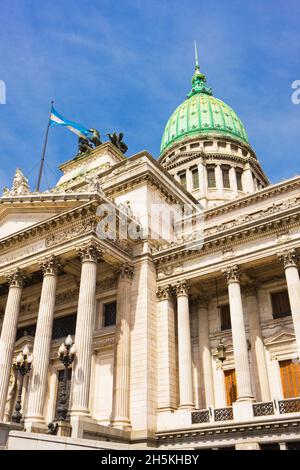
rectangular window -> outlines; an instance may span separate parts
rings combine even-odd
[[[215,172],[215,168],[213,167],[207,167],[207,172],[208,188],[215,188],[216,186]]]
[[[105,327],[113,325],[117,324],[116,323],[117,303],[115,300],[114,302],[112,302],[104,304],[103,309],[104,307],[103,314],[103,326]]]
[[[235,170],[236,176],[237,188],[239,191],[243,191],[242,180],[242,171],[238,169]]]
[[[283,393],[285,399],[289,398],[300,397],[300,366],[299,362],[295,362],[291,359],[289,360],[279,361],[280,372],[282,385]]]
[[[225,305],[220,306],[220,311],[221,325],[221,329],[222,331],[231,329],[230,309],[230,308],[229,304],[227,304]]]
[[[271,293],[272,311],[274,320],[275,319],[285,317],[291,315],[291,311],[289,299],[287,290],[283,290],[283,291]]]
[[[222,167],[222,172],[223,184],[223,188],[230,188],[230,183],[229,172],[229,168],[225,167]]]
[[[227,406],[231,406],[233,402],[237,401],[237,393],[236,376],[235,369],[231,369],[229,370],[225,370],[224,373],[225,378],[226,398]]]
[[[193,188],[194,189],[198,189],[199,187],[199,177],[198,168],[193,168],[192,171]]]
[[[180,183],[185,189],[187,184],[186,177],[186,172],[183,172],[178,174]]]

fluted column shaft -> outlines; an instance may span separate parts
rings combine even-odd
[[[223,270],[228,284],[228,288],[232,334],[235,364],[237,387],[238,397],[237,401],[253,401],[253,396],[251,384],[251,379],[247,343],[242,302],[240,283],[240,274],[237,266],[231,266]]]
[[[290,304],[296,341],[299,357],[300,359],[300,282],[298,268],[299,261],[299,257],[295,250],[290,250],[279,254],[279,258],[283,263],[284,267]]]
[[[21,271],[18,269],[7,275],[7,280],[9,284],[9,290],[4,317],[1,334],[0,345],[0,421],[3,421],[9,384],[9,380],[11,371],[14,348],[16,337],[16,333],[18,320],[20,309],[24,277]]]
[[[157,294],[157,310],[158,318],[157,327],[158,349],[157,360],[158,376],[158,411],[175,411],[177,404],[177,377],[176,354],[175,326],[174,305],[172,297],[172,289],[170,285],[159,287]]]
[[[130,426],[130,325],[131,303],[131,282],[133,273],[133,269],[127,265],[123,265],[119,272],[119,276],[117,294],[117,315],[115,343],[114,366],[113,399],[113,417],[112,422],[114,426],[123,428]]]
[[[92,242],[77,249],[82,261],[81,275],[77,316],[75,336],[76,352],[77,350],[73,368],[72,385],[71,416],[88,416],[90,412],[89,409],[89,402],[91,371],[92,355],[92,344],[95,319],[96,285],[97,269],[97,263],[101,258],[101,251]]]
[[[177,302],[178,341],[178,351],[179,373],[179,389],[180,409],[190,409],[194,407],[193,400],[192,362],[190,325],[188,290],[188,285],[185,281],[180,283],[176,286]]]
[[[57,276],[60,266],[56,256],[51,256],[39,264],[43,273],[43,281],[37,321],[33,351],[33,360],[31,377],[29,391],[28,404],[26,418],[26,424],[45,424],[43,413],[44,408],[48,373],[50,358],[50,352],[52,333],[53,320],[56,295]]]
[[[269,382],[266,359],[264,344],[262,336],[259,315],[259,310],[257,298],[257,293],[255,285],[250,285],[249,283],[245,290],[247,302],[247,308],[249,323],[249,328],[251,348],[252,353],[256,370],[256,375],[258,375],[259,388],[260,396],[257,397],[259,401],[269,401],[271,398]]]
[[[203,385],[201,383],[200,385],[201,394],[203,405],[205,401],[205,407],[214,406],[214,385],[213,378],[212,361],[210,344],[209,337],[208,307],[208,298],[202,296],[197,299],[198,303],[198,332],[200,368],[204,380]]]

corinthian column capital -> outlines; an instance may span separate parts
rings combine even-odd
[[[127,264],[123,264],[117,271],[117,273],[119,280],[131,280],[133,276],[134,271],[133,267]]]
[[[160,301],[169,300],[172,294],[172,289],[171,285],[167,285],[165,286],[159,286],[159,287],[156,294],[157,296],[158,301]]]
[[[189,284],[187,280],[183,280],[185,281],[178,282],[176,286],[174,287],[177,297],[182,296],[188,296],[189,290]]]
[[[285,269],[289,267],[297,267],[298,265],[299,259],[299,255],[297,254],[295,249],[290,249],[292,250],[286,250],[283,252],[278,254],[279,261],[280,260],[283,264]]]
[[[88,261],[97,263],[101,261],[103,254],[102,250],[99,247],[96,243],[90,242],[89,243],[81,245],[76,248],[76,250],[81,259],[82,262],[86,262]]]
[[[14,270],[7,273],[6,274],[5,276],[7,281],[9,285],[9,287],[17,287],[22,288],[24,284],[26,277],[26,275],[18,268]]]
[[[228,266],[224,269],[222,271],[225,277],[227,284],[234,282],[240,282],[240,271],[238,265],[231,265],[233,266]]]
[[[42,271],[44,276],[47,275],[51,275],[56,276],[61,268],[61,265],[57,257],[53,255],[46,257],[45,259],[40,262],[40,267]]]

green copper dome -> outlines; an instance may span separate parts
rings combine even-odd
[[[162,137],[161,148],[161,153],[173,144],[187,137],[198,136],[202,134],[220,134],[220,136],[229,136],[248,144],[249,141],[243,124],[234,111],[230,107],[220,100],[212,96],[211,88],[207,87],[205,75],[200,72],[196,57],[196,68],[192,80],[192,89],[187,98],[172,114],[167,123]]]

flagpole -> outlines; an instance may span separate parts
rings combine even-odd
[[[51,105],[48,122],[46,132],[45,138],[40,166],[39,171],[37,183],[35,191],[38,192],[39,192],[40,188],[41,179],[44,165],[45,155],[47,144],[49,131],[50,125],[50,119],[54,102],[55,101],[51,101]]]

